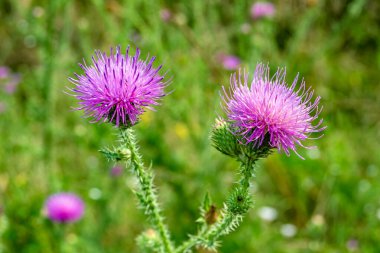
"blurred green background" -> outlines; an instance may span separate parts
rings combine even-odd
[[[220,208],[227,193],[237,176],[237,163],[219,153],[210,145],[209,134],[215,117],[221,114],[219,92],[223,85],[228,85],[231,71],[224,69],[218,54],[233,54],[241,59],[241,65],[252,72],[257,62],[269,63],[274,73],[278,65],[287,68],[287,80],[290,84],[298,72],[322,99],[323,111],[321,116],[328,127],[322,139],[307,141],[307,145],[318,145],[317,150],[299,150],[306,159],[276,153],[260,163],[254,181],[253,192],[255,203],[239,229],[224,239],[220,252],[380,252],[380,140],[380,2],[361,0],[295,0],[273,1],[276,11],[274,17],[253,20],[249,14],[253,1],[211,0],[176,1],[98,0],[81,1],[57,0],[37,1],[29,0],[0,0],[0,64],[21,75],[21,81],[12,95],[0,88],[0,101],[3,105],[0,115],[0,252],[56,252],[64,229],[66,252],[138,252],[134,238],[149,227],[141,210],[136,208],[137,201],[130,188],[136,184],[127,169],[118,177],[109,176],[112,165],[98,151],[101,147],[113,145],[117,138],[115,128],[108,124],[90,124],[88,119],[82,118],[82,112],[70,110],[78,103],[64,92],[73,85],[66,79],[75,72],[82,73],[77,64],[83,58],[88,61],[96,48],[108,52],[110,47],[131,45],[133,54],[136,47],[141,49],[143,58],[153,54],[172,80],[170,88],[174,92],[166,97],[156,112],[147,112],[136,128],[146,164],[153,163],[161,203],[170,228],[177,243],[196,231],[195,221],[199,216],[198,207],[205,192],[209,192],[216,206]],[[64,227],[53,224],[43,216],[42,207],[47,196],[58,191],[72,191],[82,197],[86,204],[86,213],[82,220]]]

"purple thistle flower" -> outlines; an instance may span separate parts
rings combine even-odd
[[[76,110],[84,110],[86,117],[93,117],[94,121],[114,122],[116,126],[123,125],[130,126],[136,124],[139,118],[139,115],[143,113],[145,108],[153,110],[152,105],[158,105],[158,100],[165,96],[164,88],[167,86],[167,82],[163,82],[164,76],[160,76],[158,73],[162,65],[157,68],[152,67],[155,57],[145,61],[139,59],[140,51],[138,48],[134,57],[129,56],[129,46],[123,55],[118,46],[115,53],[111,50],[110,57],[100,51],[95,51],[96,57],[92,57],[92,65],[90,66],[79,64],[85,73],[82,75],[75,74],[77,79],[69,78],[69,80],[77,86],[70,90],[75,93],[74,95],[79,101],[80,107]]]
[[[117,177],[121,175],[123,171],[123,167],[119,165],[115,165],[117,166],[112,167],[110,171],[110,175],[113,177]]]
[[[359,244],[358,240],[351,238],[353,239],[348,240],[346,244],[346,246],[350,251],[354,251],[358,249]]]
[[[5,84],[4,91],[9,94],[13,94],[16,90],[17,87],[20,82],[21,78],[20,74],[12,74],[7,83]]]
[[[275,7],[272,3],[266,2],[257,2],[253,4],[250,11],[251,13],[251,17],[254,19],[258,19],[264,17],[270,17],[274,16],[275,12]]]
[[[234,70],[238,69],[241,63],[241,61],[237,56],[231,55],[227,55],[221,54],[220,57],[221,62],[224,68],[224,69],[229,70]]]
[[[84,212],[85,206],[82,200],[76,195],[72,193],[68,193],[62,192],[64,193],[60,193],[54,194],[49,197],[45,203],[44,207],[44,211],[47,217],[53,221],[61,223],[73,222],[78,220],[82,217]]]
[[[231,88],[230,95],[224,88],[224,94],[225,110],[232,125],[236,129],[235,134],[242,138],[242,143],[252,143],[254,147],[259,147],[265,144],[284,152],[289,156],[291,150],[301,157],[296,151],[296,144],[304,147],[301,142],[309,137],[310,133],[323,131],[326,127],[321,127],[323,120],[321,120],[314,126],[313,121],[317,118],[322,108],[318,108],[320,97],[312,101],[312,97],[314,92],[311,88],[306,89],[303,79],[300,86],[297,90],[295,90],[298,79],[298,74],[290,87],[286,84],[285,79],[286,72],[285,69],[278,69],[274,76],[270,80],[269,73],[269,67],[259,63],[255,71],[251,85],[248,85],[248,74],[244,72],[243,77],[240,73],[231,75]],[[265,139],[269,143],[264,143]]]
[[[160,16],[161,20],[163,20],[165,22],[169,22],[172,17],[172,13],[169,9],[163,8],[165,9],[161,9],[160,12]]]
[[[7,78],[10,72],[8,67],[4,66],[0,66],[0,79],[4,79]]]

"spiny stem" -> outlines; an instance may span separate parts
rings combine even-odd
[[[187,252],[187,250],[189,250],[193,247],[199,244],[200,238],[203,238],[207,232],[208,230],[206,226],[203,226],[201,230],[200,230],[196,236],[191,236],[189,240],[186,241],[175,250],[176,253],[180,253]]]
[[[237,183],[228,197],[222,212],[222,218],[218,222],[207,228],[203,227],[196,236],[191,236],[189,240],[185,242],[176,249],[175,253],[181,253],[186,252],[197,245],[201,245],[213,249],[217,245],[217,241],[220,237],[233,231],[241,222],[244,214],[248,211],[249,205],[249,192],[250,180],[253,175],[254,165],[257,159],[249,159],[249,158],[241,162],[241,178],[238,185]]]
[[[141,156],[138,151],[137,144],[135,140],[134,133],[131,128],[121,128],[121,138],[123,143],[126,147],[130,149],[131,153],[130,161],[132,165],[140,184],[141,193],[136,192],[136,193],[141,204],[145,209],[145,212],[151,220],[155,228],[158,232],[164,249],[164,252],[169,253],[173,253],[173,247],[168,230],[163,221],[164,219],[161,213],[153,185],[153,175],[148,171],[144,167]]]
[[[254,169],[254,165],[257,160],[256,158],[252,159],[248,158],[245,162],[242,162],[241,167],[241,172],[242,176],[240,182],[239,182],[241,187],[248,190],[250,185],[250,180],[253,175]]]
[[[205,238],[201,238],[201,243],[208,248],[214,249],[217,245],[217,241],[221,236],[226,235],[235,230],[242,220],[243,216],[239,214],[235,214],[230,212],[227,212],[220,221],[221,222],[216,223],[214,227],[208,231],[204,237]]]

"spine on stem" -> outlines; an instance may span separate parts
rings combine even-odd
[[[217,119],[211,134],[211,139],[215,148],[224,154],[236,159],[241,162],[240,171],[240,179],[234,187],[224,203],[224,207],[220,213],[220,217],[216,222],[211,225],[207,224],[200,219],[203,225],[196,235],[192,235],[189,239],[176,249],[176,253],[180,253],[191,252],[192,247],[201,247],[212,250],[216,250],[219,245],[218,241],[220,237],[228,234],[235,230],[240,224],[244,216],[248,211],[252,204],[251,197],[249,193],[250,181],[254,173],[254,165],[258,159],[267,157],[270,153],[271,149],[268,145],[264,145],[258,148],[254,148],[253,145],[244,145],[233,133],[234,131],[228,123],[222,119]]]
[[[121,139],[123,144],[126,148],[130,150],[130,157],[127,161],[124,156],[124,160],[132,166],[133,171],[137,177],[140,185],[140,191],[135,192],[141,205],[145,212],[155,229],[158,233],[162,243],[161,247],[164,253],[169,253],[173,252],[173,247],[167,227],[164,223],[164,219],[161,212],[157,199],[156,191],[153,182],[153,175],[150,169],[146,169],[143,164],[141,156],[138,151],[138,149],[133,130],[130,128],[121,128]]]
[[[190,239],[177,248],[176,253],[190,252],[191,248],[199,246],[206,249],[215,250],[219,245],[219,238],[232,232],[238,227],[243,219],[244,214],[248,211],[252,203],[249,193],[249,181],[253,174],[253,166],[254,162],[249,162],[249,164],[242,164],[241,169],[241,173],[242,177],[239,183],[234,188],[225,201],[224,206],[220,214],[221,218],[215,223],[207,227],[204,225],[197,235],[191,236]]]

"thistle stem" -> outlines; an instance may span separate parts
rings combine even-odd
[[[173,253],[173,245],[170,239],[170,235],[166,226],[158,203],[157,198],[153,184],[153,176],[151,172],[144,167],[141,156],[138,151],[137,144],[135,140],[134,131],[130,128],[121,128],[121,138],[123,143],[131,152],[131,156],[129,160],[137,177],[140,184],[140,188],[141,192],[135,192],[141,204],[145,209],[145,213],[150,219],[154,227],[158,232],[165,253]]]
[[[226,235],[233,231],[239,225],[242,220],[243,216],[240,214],[236,214],[229,212],[227,212],[220,221],[221,222],[216,223],[213,228],[209,230],[207,234],[204,237],[206,238],[201,238],[201,244],[205,246],[210,248],[214,248],[217,244],[217,241],[221,236]]]
[[[175,253],[180,253],[187,252],[187,250],[189,250],[193,247],[199,244],[200,240],[200,238],[203,238],[206,234],[208,230],[205,226],[198,232],[198,234],[194,236],[191,236],[189,240],[186,241],[175,250]]]
[[[215,248],[217,241],[221,236],[226,235],[235,230],[242,220],[244,214],[249,210],[249,194],[250,180],[253,175],[254,165],[257,159],[246,159],[245,161],[241,161],[241,178],[238,184],[235,186],[225,202],[222,213],[222,217],[218,222],[207,228],[202,228],[196,236],[191,236],[189,240],[185,242],[176,249],[175,253],[183,253],[198,245],[208,248]]]

